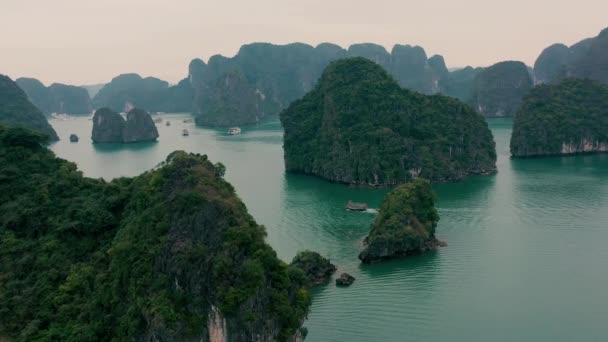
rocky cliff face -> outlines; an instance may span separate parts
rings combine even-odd
[[[155,141],[159,135],[156,127],[149,114],[141,109],[134,109],[129,112],[126,120],[119,114],[107,108],[103,108],[96,111],[93,120],[92,141],[95,143],[126,143],[150,141]]]
[[[559,83],[552,85],[541,85],[533,89],[522,105],[515,118],[510,146],[512,155],[516,157],[525,157],[555,155],[564,155],[580,153],[603,152],[608,151],[608,88],[600,83],[592,80],[566,79]]]
[[[476,77],[474,83],[472,101],[472,106],[480,113],[486,117],[512,117],[519,107],[523,99],[528,93],[534,84],[525,64],[521,62],[511,61],[496,64],[481,71]]]
[[[605,55],[608,55],[608,28],[601,31],[599,35],[593,38],[585,39],[569,47],[562,44],[555,44],[545,49],[538,58],[535,64],[534,70],[538,83],[558,83],[561,79],[568,78],[585,78],[599,81],[608,86],[608,60]]]
[[[16,82],[26,93],[28,97],[37,108],[45,114],[55,113],[68,114],[86,114],[92,112],[92,105],[90,97],[86,89],[80,87],[55,83],[48,87],[46,87],[38,80],[30,78],[19,78]]]
[[[301,99],[294,102],[280,115],[284,130],[284,156],[287,171],[316,175],[329,180],[343,183],[378,186],[393,185],[410,181],[419,176],[436,181],[450,181],[460,179],[472,174],[485,174],[495,172],[495,152],[493,138],[483,118],[458,100],[442,96],[428,96],[402,89],[380,66],[364,58],[350,58],[334,62],[327,67],[316,87]]]
[[[101,108],[95,112],[93,118],[92,141],[95,143],[114,143],[123,141],[123,133],[125,125],[125,121],[121,115],[107,108]]]
[[[6,76],[0,74],[0,123],[9,126],[18,126],[28,128],[46,134],[51,141],[59,140],[58,136],[39,109],[29,101],[24,91],[14,82]]]
[[[401,185],[387,195],[384,199],[376,219],[369,234],[364,241],[364,248],[358,257],[363,263],[371,263],[398,257],[421,253],[430,250],[446,245],[435,238],[435,231],[439,217],[434,206],[434,196],[431,190],[431,185],[429,181],[417,178],[413,183]]]
[[[261,104],[265,95],[250,87],[243,75],[238,72],[226,73],[207,93],[202,93],[198,99],[200,102],[200,114],[197,115],[195,120],[198,125],[209,126],[237,126],[243,124],[250,124],[257,123],[264,113]]]
[[[133,109],[128,113],[123,133],[123,142],[127,143],[132,142],[155,141],[159,136],[157,128],[149,114],[149,113],[139,109]]]
[[[111,182],[83,177],[74,164],[57,158],[40,144],[37,136],[19,129],[6,129],[0,126],[0,203],[14,203],[0,206],[0,263],[2,267],[0,286],[0,335],[19,341],[46,340],[75,341],[103,340],[132,341],[218,341],[234,342],[294,340],[311,302],[304,271],[289,266],[277,258],[275,251],[264,241],[264,227],[257,224],[217,169],[205,156],[180,152],[171,153],[160,166],[137,177],[117,179]]]

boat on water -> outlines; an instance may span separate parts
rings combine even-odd
[[[241,133],[241,129],[238,127],[233,127],[228,129],[228,134],[231,135],[236,135]]]
[[[183,129],[182,132],[182,136],[189,136],[189,133],[187,129]]]
[[[59,120],[66,121],[68,118],[67,114],[61,113],[51,113],[51,117]]]
[[[170,121],[166,121],[166,126],[170,126],[171,125]]]
[[[347,204],[346,205],[346,209],[352,211],[365,211],[369,208],[368,207],[366,203],[359,203],[349,200]]]
[[[79,141],[79,137],[75,134],[71,134],[69,138],[70,142],[77,142]]]

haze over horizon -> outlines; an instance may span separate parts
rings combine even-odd
[[[24,0],[4,0],[0,14],[0,31],[9,33],[4,37],[0,49],[0,74],[8,74],[11,78],[34,77],[48,85],[54,82],[78,85],[104,83],[119,74],[135,72],[143,76],[153,76],[175,83],[186,76],[189,62],[196,57],[206,61],[214,54],[233,56],[244,43],[261,42],[280,44],[299,42],[316,45],[322,42],[332,42],[345,48],[354,43],[370,42],[382,45],[389,51],[394,44],[421,45],[430,57],[435,54],[443,55],[449,67],[486,66],[505,60],[520,60],[531,66],[543,49],[554,43],[574,44],[582,39],[595,36],[608,25],[605,14],[608,10],[608,3],[595,0],[565,1],[538,0],[533,3],[524,0],[502,1],[464,0],[458,2],[438,1],[427,3],[408,1],[382,0],[371,2],[337,0],[330,3],[318,0],[304,2],[261,0],[255,3],[246,1],[227,1],[222,3],[192,0],[163,1],[159,0],[107,0],[100,2],[69,0],[42,1]]]

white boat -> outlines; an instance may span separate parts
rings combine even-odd
[[[233,127],[228,129],[228,134],[231,135],[236,135],[241,133],[241,129],[238,127]]]
[[[189,133],[187,129],[183,129],[182,132],[182,136],[189,136]]]

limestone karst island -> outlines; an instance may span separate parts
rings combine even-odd
[[[60,341],[73,342],[254,342],[608,341],[608,299],[606,295],[608,248],[608,3],[594,0],[559,2],[546,0],[405,2],[393,0],[371,2],[215,1],[184,0],[174,3],[141,0],[92,2],[57,0],[53,1],[4,1],[0,15],[3,36],[0,63],[0,342]]]

